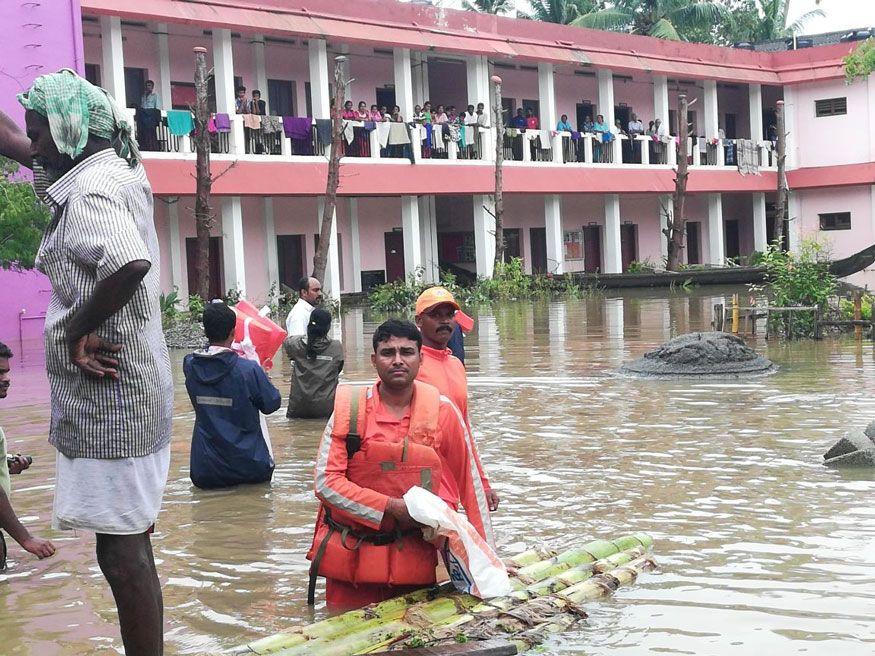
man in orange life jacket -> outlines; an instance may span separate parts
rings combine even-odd
[[[432,287],[427,289],[418,297],[415,308],[415,321],[422,335],[422,362],[417,379],[436,387],[442,395],[450,399],[462,411],[480,478],[486,493],[489,510],[494,512],[499,504],[499,496],[492,489],[481,463],[471,429],[468,415],[466,370],[461,361],[455,357],[447,346],[456,326],[455,313],[461,309],[452,294],[443,287]]]
[[[435,582],[436,548],[422,539],[421,526],[411,518],[401,496],[415,484],[431,490],[451,505],[462,504],[473,527],[491,543],[492,536],[486,499],[462,413],[432,386],[415,380],[421,364],[421,335],[412,322],[390,319],[374,331],[372,361],[380,380],[368,388],[338,387],[334,412],[327,425],[318,452],[315,473],[315,492],[321,503],[313,543],[307,556],[311,561],[309,603],[313,603],[317,576],[326,577],[326,600],[329,610],[342,611],[380,601]]]

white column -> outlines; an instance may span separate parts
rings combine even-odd
[[[325,275],[325,280],[321,281],[325,295],[333,298],[339,301],[341,292],[340,285],[339,255],[337,235],[337,225],[336,206],[335,211],[332,215],[331,220],[332,220],[331,237],[329,244],[327,263]],[[317,225],[320,235],[323,214],[325,205],[325,197],[319,197],[317,205]]]
[[[598,108],[596,113],[602,115],[607,125],[614,126],[614,92],[612,71],[608,69],[597,69],[598,89]]]
[[[414,103],[413,100],[413,86],[411,56],[410,48],[394,48],[393,52],[395,92],[396,104],[398,105],[405,120],[412,120]],[[386,108],[391,112],[392,108]]]
[[[668,226],[668,213],[673,212],[673,199],[671,195],[661,195],[657,196],[658,204],[659,222],[658,220],[659,231],[660,255],[662,259],[661,266],[665,266],[668,256],[668,239],[663,230],[666,230]]]
[[[869,161],[875,161],[875,137],[872,136],[871,132],[875,127],[875,80],[871,74],[867,78],[868,104],[868,123],[870,132],[869,145]]]
[[[425,282],[434,283],[439,282],[439,255],[437,251],[437,229],[435,212],[433,210],[433,196],[422,196],[418,197],[421,229],[421,247],[423,255],[424,275]]]
[[[239,195],[222,198],[222,220],[223,254],[225,288],[226,292],[234,289],[238,291],[241,296],[245,296],[245,268],[244,237],[242,211],[242,204]]]
[[[326,119],[330,118],[330,86],[328,70],[327,43],[324,39],[310,38],[309,43],[309,64],[311,103],[313,118]]]
[[[360,238],[358,207],[358,198],[349,197],[350,237],[350,251],[351,255],[353,280],[352,288],[354,292],[362,292],[361,277],[361,261]]]
[[[765,193],[754,193],[752,196],[753,209],[752,216],[753,220],[754,250],[760,252],[764,252],[767,247],[767,237],[766,210]]]
[[[661,75],[653,75],[654,95],[654,118],[659,118],[664,126],[668,127],[669,105],[667,76]]]
[[[265,101],[267,107],[270,108],[270,102],[266,70],[265,53],[266,45],[263,35],[255,35],[252,39],[251,44],[254,70],[255,84],[254,88],[261,92],[261,99]]]
[[[233,54],[231,34],[230,29],[213,29],[213,57],[217,113],[227,113],[232,118],[231,145],[231,151],[240,154],[244,152],[244,132],[242,122],[235,114],[235,95]]]
[[[418,200],[416,196],[401,196],[401,212],[404,250],[405,272],[406,276],[412,276],[418,279],[422,276],[423,260],[421,246],[421,232]]]
[[[413,103],[422,106],[429,98],[429,88],[428,73],[427,54],[420,52],[412,52],[411,57],[413,92]]]
[[[273,198],[268,196],[263,198],[263,209],[268,277],[268,289],[272,286],[279,292],[279,273],[277,243],[276,235]]]
[[[785,147],[785,167],[787,171],[800,167],[799,146],[796,138],[797,130],[797,115],[799,109],[796,89],[791,84],[783,87],[784,97],[784,111],[786,140]]]
[[[490,90],[488,60],[486,56],[482,55],[469,56],[466,60],[467,84],[467,95],[468,103],[476,105],[482,102],[489,113],[490,103]]]
[[[168,227],[170,247],[170,262],[171,284],[176,288],[178,296],[183,304],[187,303],[189,294],[186,264],[184,260],[185,254],[182,237],[180,232],[178,211],[179,199],[173,197],[167,205],[168,219]]]
[[[715,80],[704,80],[703,84],[704,88],[704,131],[705,137],[709,140],[718,136],[719,122],[719,117],[717,95],[717,84]]]
[[[125,87],[123,43],[120,18],[113,16],[101,16],[100,21],[102,56],[102,85],[122,107],[127,107],[127,102]]]
[[[748,84],[749,98],[749,111],[750,139],[757,143],[763,141],[763,123],[762,100],[762,89],[761,84],[757,83]]]
[[[557,123],[556,98],[555,96],[554,77],[554,68],[553,64],[547,63],[538,63],[540,123],[542,129],[553,130]]]
[[[473,195],[473,207],[475,242],[475,253],[477,276],[481,278],[491,278],[493,274],[495,255],[495,235],[494,200],[492,196],[486,195]]]
[[[712,265],[721,266],[725,265],[724,228],[722,209],[722,196],[718,193],[710,193],[708,197],[708,263]]]
[[[788,248],[791,252],[798,253],[802,237],[802,220],[803,204],[799,191],[790,191],[788,195],[788,217],[787,240]]]
[[[159,76],[156,82],[160,103],[160,109],[165,110],[172,109],[172,98],[168,32],[168,28],[166,23],[157,23],[155,28],[159,65]]]
[[[431,241],[430,251],[433,255],[432,268],[432,273],[435,284],[440,281],[439,258],[438,236],[437,229],[436,196],[432,195],[428,197],[429,206],[430,228],[425,236]]]
[[[605,228],[604,233],[605,237],[604,269],[604,273],[622,273],[622,259],[619,196],[615,194],[608,194],[604,195]]]
[[[545,216],[545,224],[547,259],[547,271],[556,274],[564,273],[563,233],[561,215],[561,196],[553,194],[544,196]]]

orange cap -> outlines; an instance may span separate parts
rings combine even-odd
[[[416,302],[415,309],[415,313],[417,316],[438,305],[445,304],[449,304],[459,311],[460,307],[450,292],[442,287],[436,286],[427,289],[421,293]]]

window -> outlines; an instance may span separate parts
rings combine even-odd
[[[823,117],[841,115],[847,114],[847,102],[846,97],[841,97],[837,98],[825,99],[815,101],[815,109],[816,117]]]
[[[564,261],[579,260],[584,258],[583,247],[583,233],[579,230],[564,231],[563,244],[564,242]]]
[[[97,86],[101,86],[101,82],[100,69],[99,65],[95,64],[91,64],[85,63],[85,74],[86,80],[93,84]]]
[[[820,230],[851,230],[851,216],[850,212],[839,212],[837,213],[831,213],[819,214]]]

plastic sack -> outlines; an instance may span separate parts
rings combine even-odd
[[[279,326],[266,316],[267,307],[260,311],[246,300],[241,300],[232,308],[237,316],[233,349],[239,351],[246,357],[257,360],[265,370],[270,370],[273,365],[273,358],[279,349],[287,335],[286,331]],[[257,358],[250,357],[252,352],[257,353]]]
[[[414,486],[403,497],[411,517],[429,528],[423,529],[423,537],[434,544],[443,543],[441,550],[451,580],[457,589],[483,599],[508,595],[512,589],[506,569],[503,563],[467,519],[451,508],[437,496],[420,487]]]

